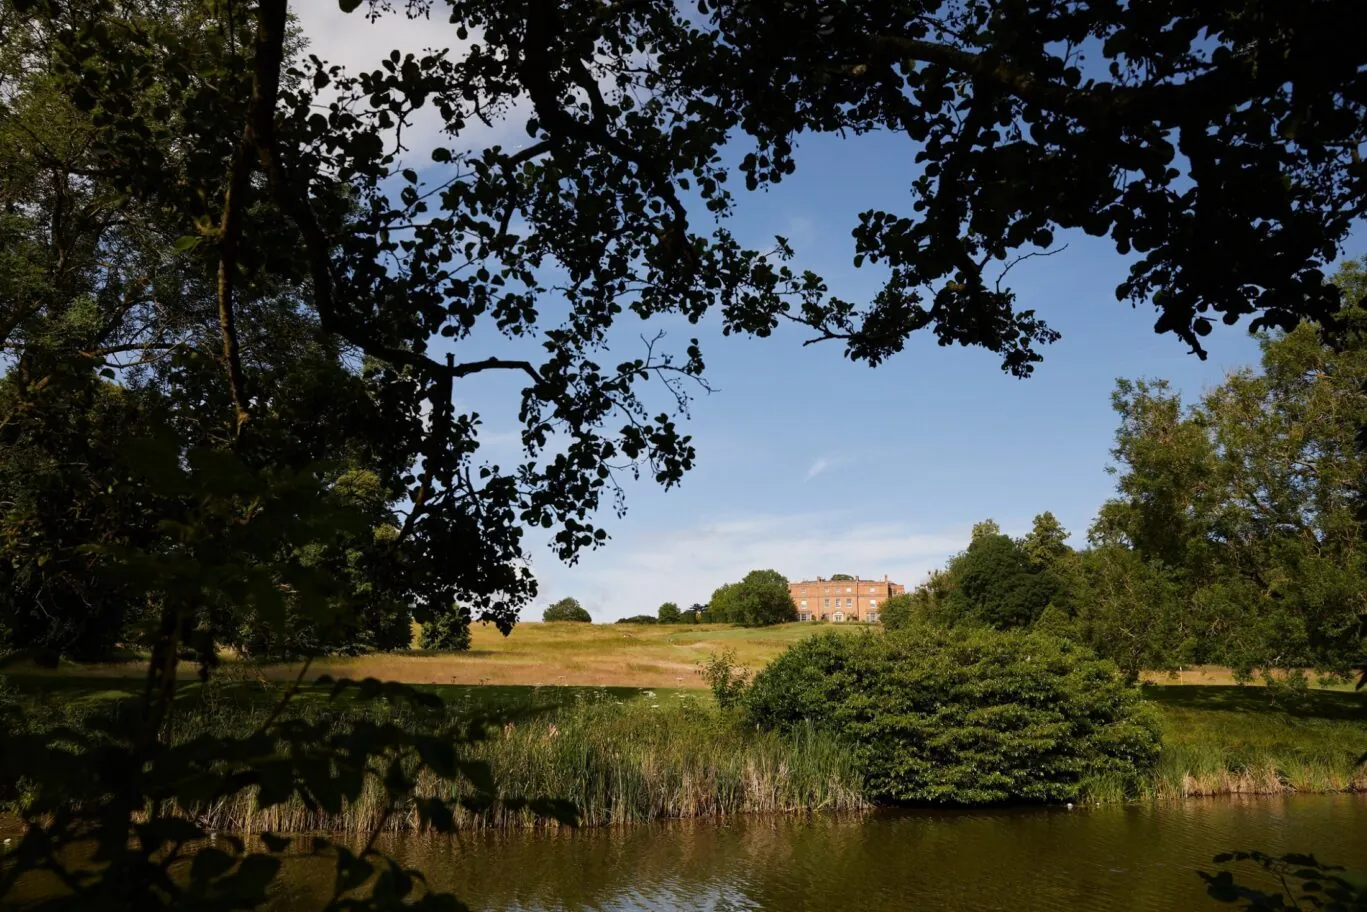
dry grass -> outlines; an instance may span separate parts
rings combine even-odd
[[[765,628],[740,628],[723,625],[605,625],[523,622],[506,638],[491,626],[474,626],[470,651],[463,653],[430,654],[419,651],[321,659],[312,664],[310,674],[356,678],[371,677],[413,684],[558,685],[654,688],[703,688],[706,684],[696,672],[697,663],[713,652],[734,649],[739,664],[757,670],[792,644],[830,626],[822,624],[788,624]],[[130,662],[75,665],[66,663],[51,673],[64,676],[120,677],[145,675],[145,664]],[[269,680],[293,679],[298,665],[253,666],[253,672]],[[16,672],[41,676],[43,669],[16,667]],[[195,677],[194,668],[183,668],[185,678]],[[863,629],[862,625],[849,625],[851,633]]]
[[[1146,672],[1141,675],[1142,683],[1169,686],[1228,686],[1241,684],[1230,668],[1216,665],[1189,666],[1173,672]],[[1311,687],[1316,689],[1353,690],[1353,683],[1320,684],[1313,673],[1307,674]],[[1265,682],[1260,674],[1254,681],[1243,682],[1243,686],[1264,686]],[[1289,676],[1285,671],[1274,672],[1274,676],[1284,680]]]
[[[472,647],[468,652],[432,654],[421,651],[319,659],[311,665],[311,674],[356,678],[372,677],[412,684],[523,685],[704,689],[705,683],[697,673],[697,664],[714,652],[733,649],[740,665],[755,670],[764,666],[787,647],[818,632],[835,629],[855,634],[882,629],[858,624],[839,625],[795,623],[763,628],[742,628],[725,625],[636,625],[522,622],[505,638],[493,626],[476,625],[472,630]],[[146,666],[140,661],[75,665],[66,662],[53,671],[17,664],[13,673],[86,677],[142,677]],[[1222,686],[1237,683],[1230,669],[1217,666],[1193,666],[1177,672],[1150,672],[1141,676],[1146,684]],[[292,680],[299,669],[297,664],[245,665],[244,673],[269,680]],[[181,673],[188,679],[197,676],[194,667],[184,666]],[[1351,689],[1351,685],[1338,685],[1331,689]]]

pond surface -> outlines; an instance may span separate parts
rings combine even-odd
[[[407,864],[421,868],[434,886],[456,892],[472,909],[577,912],[793,910],[884,912],[912,910],[1150,910],[1229,909],[1207,898],[1195,870],[1212,870],[1211,857],[1222,850],[1255,848],[1274,853],[1307,852],[1351,868],[1367,868],[1367,797],[1344,795],[1190,801],[1185,803],[1085,809],[892,813],[852,818],[752,818],[561,833],[500,833],[461,840],[395,839],[385,847]],[[331,863],[299,858],[286,866],[286,885],[276,909],[307,908],[331,886]],[[1256,868],[1239,870],[1242,881],[1270,885]]]

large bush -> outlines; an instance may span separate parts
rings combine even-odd
[[[576,598],[568,597],[559,600],[548,607],[543,613],[543,620],[547,622],[567,621],[589,623],[593,622],[591,616]]]
[[[797,620],[797,608],[791,596],[787,578],[773,570],[756,570],[750,572],[739,582],[721,586],[713,593],[708,612],[708,621],[735,624],[742,626],[765,626]]]
[[[912,634],[854,635],[831,632],[794,645],[757,675],[745,699],[749,719],[763,728],[790,730],[810,721],[844,739],[865,774],[870,797],[885,801],[976,804],[1016,801],[1067,801],[1096,786],[1133,793],[1158,756],[1159,734],[1155,717],[1133,688],[1126,686],[1113,664],[1070,642],[1038,633],[925,627]]]

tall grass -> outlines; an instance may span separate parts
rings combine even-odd
[[[1218,687],[1149,688],[1147,695],[1159,705],[1163,721],[1163,748],[1150,787],[1150,795],[1159,799],[1178,799],[1201,796],[1339,792],[1367,790],[1367,770],[1359,761],[1367,751],[1367,703],[1361,694],[1322,691],[1279,697],[1262,688]]]
[[[585,826],[613,826],[660,819],[722,817],[737,814],[824,811],[847,812],[868,808],[861,775],[847,750],[829,736],[805,727],[789,735],[758,731],[716,708],[707,695],[599,688],[439,688],[447,700],[447,720],[466,718],[472,711],[507,710],[519,716],[467,749],[465,758],[487,761],[503,796],[566,798],[578,808]],[[1083,782],[1082,801],[1111,804],[1139,798],[1164,800],[1213,795],[1367,790],[1367,769],[1356,761],[1367,752],[1366,702],[1361,694],[1323,693],[1295,702],[1275,704],[1263,688],[1147,688],[1163,719],[1163,744],[1158,766],[1139,796],[1124,781],[1093,778]],[[311,812],[298,799],[262,811],[249,792],[194,811],[219,830],[247,832],[367,832],[386,816],[382,789],[372,782],[360,798],[334,817]],[[249,732],[262,722],[279,692],[274,686],[243,685],[188,693],[171,718],[173,742],[208,732]],[[131,708],[123,693],[90,689],[85,697],[73,689],[35,699],[34,724],[81,724],[86,717]],[[340,731],[362,717],[409,726],[420,724],[407,711],[384,704],[333,703],[307,690],[288,711],[311,720],[324,719]],[[457,811],[457,824],[464,829],[541,826],[531,812],[495,805],[491,812]],[[423,775],[418,794],[473,798],[468,782],[448,783]],[[410,805],[391,809],[385,825],[392,830],[416,829],[419,817]]]
[[[809,731],[790,738],[750,731],[703,705],[692,695],[663,700],[593,701],[511,724],[471,748],[467,757],[488,762],[501,795],[566,798],[578,808],[582,825],[607,826],[663,819],[817,810],[850,811],[866,807],[859,776],[845,752],[829,738]],[[248,795],[207,811],[212,825],[235,831],[371,830],[383,812],[381,790],[372,783],[359,801],[345,809],[339,820],[313,814],[296,801],[261,811]],[[457,825],[469,829],[536,826],[542,822],[526,810],[512,810],[496,803],[491,811],[478,813],[459,809]],[[470,785],[421,776],[417,793],[455,798],[473,797]],[[419,822],[416,810],[406,806],[389,815],[389,829],[415,829]]]
[[[829,737],[809,729],[789,736],[754,731],[729,714],[719,713],[706,697],[687,693],[658,694],[648,691],[634,699],[621,699],[621,692],[585,690],[565,693],[527,692],[519,720],[493,727],[487,738],[462,748],[463,759],[487,761],[502,796],[559,798],[574,803],[584,826],[608,826],[663,819],[804,811],[853,811],[867,807],[859,774],[847,753]],[[338,816],[311,811],[297,798],[266,809],[258,808],[252,790],[189,811],[211,828],[237,832],[369,832],[383,819],[386,830],[417,830],[420,821],[412,802],[386,811],[384,789],[370,780],[359,799],[346,805]],[[238,688],[227,694],[211,690],[179,704],[166,733],[173,744],[207,733],[252,732],[270,712],[271,701]],[[311,722],[324,721],[340,732],[361,719],[411,726],[421,723],[405,709],[384,704],[333,703],[305,694],[288,711]],[[539,826],[545,823],[526,810],[495,804],[490,811],[456,810],[457,825],[466,829]],[[132,710],[124,701],[68,701],[46,701],[50,722],[79,725],[92,714]],[[446,782],[424,772],[418,776],[418,796],[477,797],[468,781]],[[469,699],[455,699],[447,706],[447,722],[487,708]]]

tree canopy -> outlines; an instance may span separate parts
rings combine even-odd
[[[543,613],[543,621],[549,622],[566,621],[592,623],[592,618],[588,611],[574,597],[566,597],[555,602],[546,608]]]
[[[796,605],[791,596],[786,577],[773,570],[754,570],[737,583],[725,584],[714,591],[707,613],[709,622],[735,624],[743,626],[764,626],[797,620]]]
[[[1119,380],[1112,401],[1119,420],[1112,453],[1117,495],[1103,504],[1089,532],[1090,547],[1075,552],[1057,518],[1046,512],[1036,517],[1031,532],[1014,542],[989,522],[976,524],[969,547],[900,602],[884,606],[884,625],[981,623],[997,627],[1029,626],[1083,641],[1133,675],[1198,663],[1228,664],[1239,676],[1310,669],[1340,677],[1367,667],[1367,513],[1363,510],[1367,455],[1358,441],[1367,419],[1367,307],[1345,307],[1332,326],[1309,324],[1261,338],[1261,366],[1238,369],[1194,403],[1188,405],[1163,379]],[[1363,263],[1348,262],[1335,278],[1351,301],[1367,294]]]

